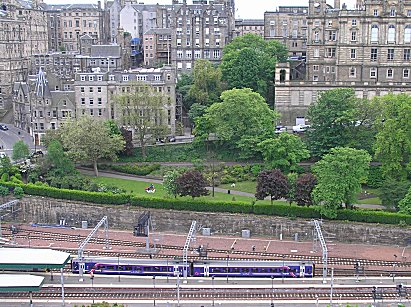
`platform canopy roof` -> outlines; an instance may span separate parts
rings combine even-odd
[[[70,259],[70,254],[65,252],[48,249],[17,248],[0,248],[0,269],[54,269],[63,268],[67,263]]]
[[[36,291],[40,291],[44,281],[44,277],[24,274],[0,274],[0,292],[23,292]]]

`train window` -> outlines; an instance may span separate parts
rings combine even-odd
[[[151,267],[143,267],[143,271],[145,272],[149,272],[153,270],[152,269]]]
[[[108,270],[115,270],[115,267],[113,266],[106,266],[105,269]]]
[[[153,267],[153,271],[156,272],[160,272],[160,267]]]
[[[121,266],[117,266],[117,270],[119,271],[123,271],[123,269],[124,271],[123,266],[119,265]]]
[[[132,266],[125,266],[125,271],[132,271]]]
[[[254,273],[258,273],[259,271],[259,269],[257,268],[252,268],[252,272]]]
[[[212,267],[211,272],[216,273],[220,273],[221,272],[220,268],[213,268]]]
[[[243,268],[241,269],[242,273],[246,273],[250,272],[249,268]]]
[[[231,272],[235,273],[239,273],[240,272],[240,268],[234,267],[236,268],[232,268]]]
[[[261,268],[260,271],[262,273],[268,273],[269,271],[269,269],[267,268]]]

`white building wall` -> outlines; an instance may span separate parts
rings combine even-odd
[[[123,9],[121,10],[120,15],[120,27],[122,27],[123,28],[125,32],[129,32],[133,38],[139,37],[139,26],[138,22],[139,16],[138,12],[133,8],[130,2],[127,2]]]

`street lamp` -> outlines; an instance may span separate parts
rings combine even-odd
[[[396,254],[392,255],[395,257],[395,261],[393,265],[393,282],[395,282],[396,268],[397,255]]]
[[[282,283],[284,283],[284,274],[285,260],[285,255],[282,256],[283,259],[282,264],[282,268],[281,272],[282,276]]]
[[[229,255],[227,255],[227,266],[226,270],[227,274],[227,282],[228,284],[228,279],[229,265]]]
[[[94,303],[94,274],[92,271],[90,274],[90,277],[92,285],[92,292],[93,294],[92,293],[93,301],[93,305]]]
[[[152,279],[153,279],[153,283],[154,295],[154,306],[156,306],[156,302],[155,298],[156,294],[155,289],[155,276],[153,276]]]
[[[214,297],[215,288],[214,287],[214,276],[212,276],[212,286],[213,290],[212,295],[212,306],[215,306]]]

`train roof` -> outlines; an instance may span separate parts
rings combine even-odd
[[[128,258],[106,257],[85,257],[83,262],[90,262],[106,264],[110,264],[135,265],[146,265],[159,266],[167,264],[183,264],[183,260],[165,259],[148,259]],[[311,261],[306,261],[300,260],[294,261],[272,260],[267,261],[261,260],[239,260],[228,258],[228,265],[249,266],[280,266],[284,264],[285,266],[300,265],[304,263],[306,265],[311,265],[314,263]],[[227,259],[222,260],[204,260],[194,261],[198,265],[204,265],[209,264],[221,266],[227,266]],[[78,261],[78,259],[76,258],[73,260]]]

